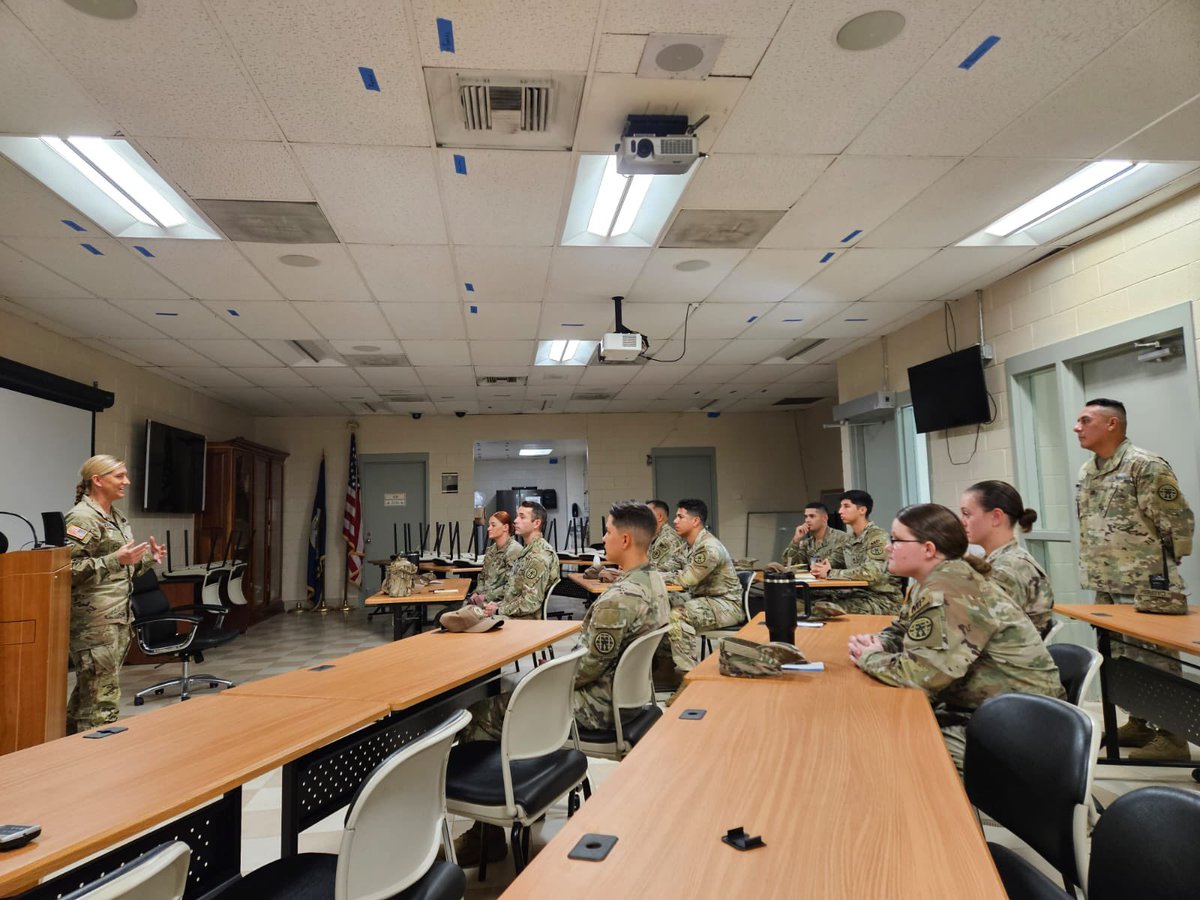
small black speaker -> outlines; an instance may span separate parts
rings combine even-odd
[[[557,493],[556,489],[542,489],[540,493],[542,505],[548,510],[556,510],[558,506],[557,499]]]
[[[61,512],[41,512],[44,532],[44,544],[52,546],[66,546],[65,517]]]

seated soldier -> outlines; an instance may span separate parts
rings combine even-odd
[[[560,577],[558,556],[551,545],[542,537],[542,530],[546,521],[546,509],[539,503],[528,499],[520,504],[513,524],[517,535],[522,539],[525,547],[514,563],[503,599],[488,601],[483,608],[488,615],[496,613],[511,618],[541,618],[547,591]]]
[[[868,581],[866,588],[841,589],[822,596],[854,614],[883,614],[894,615],[899,612],[902,597],[899,582],[888,574],[886,556],[887,534],[869,520],[874,500],[866,491],[851,490],[841,494],[838,511],[842,521],[852,529],[846,541],[836,549],[831,558],[810,564],[810,572],[818,578]]]
[[[698,634],[703,631],[740,624],[744,621],[741,586],[731,556],[723,544],[706,529],[707,506],[701,499],[680,500],[675,519],[675,530],[690,546],[685,566],[672,580],[683,587],[683,592],[669,594],[671,606],[669,639],[671,652],[678,676],[694,667],[698,660]]]
[[[819,501],[812,501],[805,506],[803,523],[797,527],[793,539],[783,551],[781,563],[770,563],[767,568],[776,571],[808,568],[812,562],[831,559],[836,549],[848,542],[848,535],[843,531],[829,526],[829,511],[826,505]]]
[[[604,538],[606,558],[620,565],[621,575],[597,600],[585,616],[577,646],[587,647],[576,672],[573,702],[575,719],[581,728],[608,730],[613,727],[612,682],[620,658],[633,640],[667,623],[669,610],[664,578],[648,565],[647,553],[655,525],[653,513],[644,504],[629,501],[615,503],[609,511]],[[471,705],[472,719],[463,740],[499,740],[510,693],[503,693]],[[498,826],[488,826],[486,837],[480,823],[455,842],[459,866],[479,865],[481,837],[486,838],[489,862],[504,857],[504,834]]]
[[[667,580],[671,580],[684,566],[689,549],[687,543],[676,531],[670,521],[670,509],[664,501],[656,499],[647,502],[656,519],[656,532],[649,551],[649,558],[651,567],[664,575]]]

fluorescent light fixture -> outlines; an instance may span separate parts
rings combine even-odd
[[[550,359],[556,362],[561,362],[566,354],[567,341],[563,340],[555,340],[550,343],[549,354]]]
[[[571,339],[554,339],[539,342],[534,365],[541,366],[581,366],[586,365],[597,347],[597,342]]]
[[[220,235],[166,182],[129,142],[120,139],[80,136],[60,137],[49,135],[40,137],[0,136],[0,152],[112,235],[120,238],[143,239],[149,238],[220,239]]]
[[[616,159],[614,155],[583,154],[579,159],[570,205],[561,241],[565,246],[611,246],[652,247],[674,211],[683,192],[699,165],[693,165],[685,174],[623,176],[616,171]]]
[[[590,233],[604,238],[626,234],[630,229],[644,201],[652,181],[657,176],[651,175],[624,176],[616,172],[616,156],[610,156],[605,167],[599,190],[596,197],[587,229]]]
[[[986,227],[985,232],[996,237],[1004,238],[1030,227],[1073,204],[1131,174],[1143,165],[1129,160],[1101,160],[1086,166],[1064,180]]]
[[[538,457],[549,456],[552,452],[552,448],[521,448],[518,452],[521,457]]]

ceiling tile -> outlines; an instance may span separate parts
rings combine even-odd
[[[777,337],[791,342],[803,336],[816,325],[849,306],[849,302],[784,302],[778,304],[762,316],[743,333],[740,340],[768,340]]]
[[[416,370],[410,367],[365,367],[359,370],[361,376],[368,385],[381,391],[393,390],[419,386],[420,382]]]
[[[948,158],[895,158],[843,156],[825,171],[813,186],[764,238],[761,247],[813,248],[849,246],[870,236],[874,229],[953,168],[956,160]]]
[[[291,368],[276,365],[272,367],[247,367],[243,368],[235,367],[231,370],[252,384],[267,388],[298,386],[302,386],[307,383]]]
[[[646,36],[638,34],[616,34],[606,33],[601,35],[595,70],[599,73],[618,73],[635,74],[638,68],[644,51]]]
[[[558,219],[571,160],[571,153],[546,151],[480,150],[459,151],[465,157],[467,174],[456,174],[452,151],[442,149],[439,154],[443,200],[452,243],[464,245],[514,245],[551,246],[556,243]]]
[[[775,355],[793,341],[787,337],[777,337],[773,339],[761,340],[751,340],[743,338],[730,342],[710,358],[703,366],[704,373],[707,378],[710,369],[714,367],[725,368],[732,366],[742,367],[757,364]],[[721,381],[731,380],[744,372],[728,373]]]
[[[770,308],[770,304],[718,304],[706,302],[693,311],[688,321],[688,336],[699,339],[722,339],[733,338],[745,331],[757,317],[762,315]],[[675,337],[682,337],[682,327]]]
[[[1124,158],[1140,160],[1195,160],[1200,152],[1200,96],[1189,103],[1114,148],[1108,155],[1114,158]]]
[[[587,366],[579,382],[580,386],[614,386],[625,385],[637,374],[639,367],[635,365],[623,365],[615,364],[609,365],[597,364]]]
[[[469,365],[457,365],[449,364],[423,364],[416,370],[421,383],[427,385],[452,386],[474,386],[477,382],[474,368]],[[444,358],[438,361],[445,363]]]
[[[134,17],[117,21],[83,14],[63,3],[46,3],[41,0],[12,0],[7,4],[73,77],[109,110],[128,134],[250,139],[273,139],[278,133],[213,21],[199,3],[141,3]]]
[[[365,301],[371,299],[366,287],[344,247],[336,244],[294,244],[238,243],[237,247],[272,284],[288,299],[295,301]],[[309,267],[288,266],[280,258],[291,255],[311,256],[319,260],[320,265]]]
[[[238,331],[196,300],[172,301],[116,300],[113,304],[129,313],[146,324],[173,338],[210,339],[235,339],[240,336]]]
[[[544,303],[539,328],[537,334],[540,339],[546,340],[559,338],[598,341],[604,333],[611,332],[614,325],[615,314],[612,303],[595,302],[591,303]]]
[[[415,366],[446,367],[462,366],[469,367],[471,363],[467,340],[406,340],[402,342],[411,364]]]
[[[328,412],[345,414],[346,409],[340,405],[317,387],[310,386],[306,387],[285,387],[271,388],[270,393],[297,407],[304,414],[317,414]]]
[[[327,386],[363,386],[364,382],[358,370],[349,367],[329,366],[299,366],[294,370],[304,379],[313,385],[322,387]]]
[[[299,340],[320,338],[318,332],[286,301],[237,302],[235,306],[227,301],[206,301],[204,305],[248,337],[257,339]],[[231,310],[238,314],[232,315]]]
[[[658,249],[652,254],[630,292],[631,299],[638,302],[697,302],[704,299],[749,253],[744,250]],[[710,264],[702,269],[683,271],[675,268],[678,264],[698,260]]]
[[[936,299],[980,275],[991,271],[1007,261],[1018,257],[1028,250],[1024,247],[950,247],[939,251],[913,268],[863,298],[868,301],[912,301]]]
[[[226,369],[213,367],[190,367],[168,366],[170,371],[194,384],[204,387],[224,387],[228,388],[243,387],[249,387],[250,383],[236,374]]]
[[[430,151],[424,148],[298,144],[293,149],[311,184],[322,209],[343,242],[371,244],[441,244],[446,240]]]
[[[320,336],[326,339],[355,340],[367,336],[377,336],[383,340],[391,340],[393,335],[378,305],[372,302],[326,303],[294,303],[293,308],[312,324]]]
[[[261,416],[279,415],[283,404],[278,397],[261,387],[222,387],[211,391],[214,396],[250,413]]]
[[[735,37],[726,38],[719,53],[711,74],[714,77],[732,76],[749,78],[754,74],[770,45],[773,36],[739,38]]]
[[[623,304],[622,318],[624,326],[655,341],[665,340],[680,330],[683,324],[687,306],[674,303],[639,303],[630,301]]]
[[[0,157],[0,236],[14,236],[60,238],[80,234],[63,221],[68,219],[86,230],[82,233],[98,237],[105,236],[99,227],[7,159]]]
[[[429,339],[460,340],[466,337],[466,330],[463,320],[464,312],[458,304],[431,303],[404,303],[400,304],[381,304],[382,311],[393,332],[401,341]]]
[[[789,208],[797,202],[834,160],[833,156],[762,156],[732,154],[712,154],[702,162],[687,187],[680,205],[689,209],[776,209]]]
[[[376,299],[382,302],[450,302],[459,300],[459,289],[449,248],[444,246],[390,246],[354,244],[347,247]]]
[[[854,305],[814,328],[805,337],[822,338],[842,338],[855,339],[866,336],[877,336],[885,331],[891,323],[922,308],[935,309],[926,302],[860,303]],[[832,352],[833,348],[822,347],[822,351]]]
[[[819,255],[810,251],[769,249],[758,249],[751,252],[724,281],[717,286],[709,296],[707,302],[765,302],[769,303],[781,300],[822,270]]]
[[[37,262],[0,243],[0,294],[13,297],[47,297],[74,298],[87,295],[89,291],[69,281]]]
[[[468,305],[466,319],[467,335],[475,342],[483,341],[487,342],[504,339],[529,338],[536,334],[542,306],[538,303],[481,303]]]
[[[679,34],[716,34],[742,37],[774,35],[791,5],[791,0],[767,0],[761,3],[732,5],[724,0],[697,0],[684,4],[668,0],[611,0],[605,7],[603,26],[606,31],[624,34],[674,33]]]
[[[395,3],[333,4],[320,0],[244,3],[237,0],[217,0],[214,7],[241,59],[288,139],[297,142],[350,143],[386,145],[428,145],[429,139],[424,104],[424,86],[420,83],[404,7]],[[372,68],[380,90],[366,90],[358,71],[359,66]]]
[[[79,342],[112,357],[138,367],[145,367],[149,365],[146,361],[115,347],[102,340],[93,338],[80,338]],[[29,314],[28,310],[22,310],[22,314]],[[10,304],[18,309],[15,304]]]
[[[1042,159],[993,159],[971,158],[962,162],[860,241],[860,246],[881,247],[943,247],[957,242],[1050,187],[1081,165],[1078,161]]]
[[[597,301],[630,293],[635,280],[652,253],[652,249],[618,248],[554,247],[546,294],[548,300],[555,302]]]
[[[791,295],[788,301],[825,302],[854,301],[860,299],[934,254],[930,249],[875,249],[851,248],[823,268],[822,272]]]
[[[329,342],[335,351],[348,356],[375,355],[389,355],[398,356],[403,354],[403,348],[398,340],[380,338],[376,336],[360,336],[352,339],[336,339]]]
[[[461,0],[413,0],[413,11],[422,64],[426,66],[531,70],[585,71],[588,66],[600,0],[502,0],[485,4]],[[436,18],[445,18],[453,23],[454,51],[440,51]]]
[[[526,386],[530,388],[541,387],[552,390],[575,385],[582,377],[585,367],[581,366],[533,366]]]
[[[470,353],[473,364],[477,367],[489,367],[507,365],[518,365],[523,366],[532,365],[535,355],[536,341],[508,340],[474,340],[470,341]]]
[[[548,247],[496,247],[458,246],[453,249],[458,274],[463,284],[471,284],[473,291],[467,291],[464,286],[462,298],[468,302],[537,302],[542,300],[545,291],[552,250]]]
[[[92,298],[80,299],[56,298],[13,298],[15,303],[31,311],[39,317],[64,325],[80,335],[97,338],[162,338],[161,332],[105,301]]]
[[[89,292],[111,299],[186,299],[186,295],[132,255],[122,244],[111,239],[80,234],[75,238],[10,238],[6,242],[15,249],[83,287]],[[100,252],[99,256],[84,247],[85,242]]]
[[[315,199],[288,147],[281,142],[183,139],[166,137],[143,138],[138,142],[155,163],[159,172],[176,184],[193,199],[212,199],[310,202]]]
[[[700,339],[691,333],[687,340],[677,339],[652,345],[645,357],[650,361],[635,377],[634,381],[638,383],[671,383],[679,378],[679,373],[687,374],[706,361],[726,343],[722,340]]]
[[[137,357],[146,361],[152,365],[177,369],[181,367],[212,368],[217,364],[176,340],[156,339],[147,340],[110,337],[108,343]]]
[[[230,340],[203,340],[185,339],[180,342],[222,366],[254,366],[271,367],[279,365],[279,361],[253,341],[245,338]]]
[[[223,241],[164,240],[151,240],[125,241],[127,245],[137,244],[150,251],[154,257],[146,259],[146,264],[166,277],[193,298],[204,300],[280,300],[279,294],[238,251],[234,245]]]

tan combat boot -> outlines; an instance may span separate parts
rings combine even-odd
[[[1147,724],[1146,720],[1131,716],[1118,730],[1119,746],[1124,747],[1142,748],[1152,742],[1158,733]]]
[[[1159,761],[1187,761],[1191,759],[1190,749],[1187,742],[1184,738],[1165,731],[1157,731],[1151,741],[1142,747],[1133,750],[1129,755],[1129,759],[1134,760]]]

